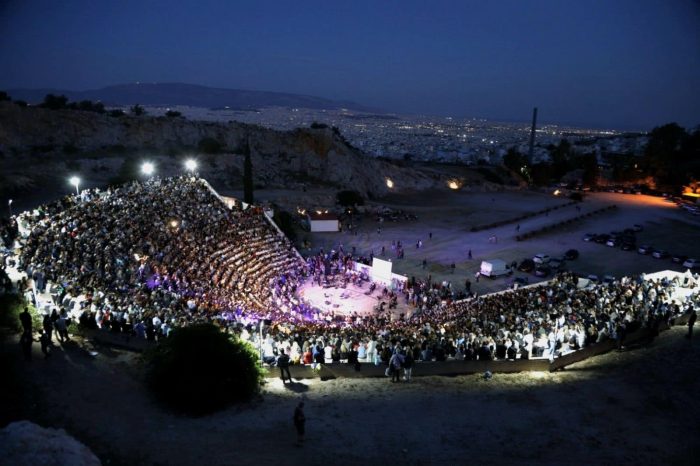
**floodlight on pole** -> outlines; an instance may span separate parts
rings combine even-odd
[[[389,178],[387,178],[386,181],[386,186],[390,189],[392,189],[394,186],[394,181]]]
[[[81,181],[79,177],[75,176],[74,176],[69,179],[69,183],[75,187],[76,191],[76,196],[80,195],[79,194],[79,189],[80,181]]]
[[[141,171],[144,175],[149,176],[151,176],[155,171],[155,167],[153,163],[149,162],[146,162],[142,164]]]
[[[188,159],[187,161],[186,159],[185,166],[186,170],[192,173],[196,171],[198,165],[196,160],[192,159]]]
[[[11,199],[8,200],[8,204],[9,214],[11,218],[12,216],[12,207],[13,200]]]

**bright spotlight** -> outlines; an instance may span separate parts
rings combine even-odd
[[[386,186],[391,189],[394,187],[394,181],[389,178],[387,178],[386,181]]]
[[[451,189],[455,190],[459,189],[459,184],[457,181],[453,180],[452,180],[448,182],[448,187]]]
[[[74,176],[69,179],[69,183],[75,187],[76,191],[76,195],[79,195],[79,189],[80,181],[81,181],[79,177],[75,176]]]
[[[153,174],[155,170],[155,167],[153,163],[149,162],[144,162],[141,168],[141,172],[145,175],[149,176]]]
[[[196,160],[192,159],[188,159],[185,163],[185,168],[190,172],[195,172],[197,168],[198,165]]]

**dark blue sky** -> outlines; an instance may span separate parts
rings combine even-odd
[[[542,121],[611,127],[647,129],[672,120],[689,127],[700,123],[700,2],[691,0],[645,1],[636,0],[386,1],[191,1],[8,1],[0,1],[0,88],[52,87],[79,90],[129,82],[182,82],[222,87],[291,92],[348,100],[397,112],[528,120],[532,107],[538,105]]]

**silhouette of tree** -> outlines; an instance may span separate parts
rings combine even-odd
[[[43,108],[54,110],[63,109],[67,107],[68,100],[66,96],[62,95],[58,96],[51,94],[47,94],[42,102],[39,106]]]
[[[130,112],[134,115],[137,116],[141,116],[146,114],[145,110],[141,105],[137,104],[130,108]]]
[[[251,155],[249,140],[247,138],[243,148],[244,160],[243,175],[244,203],[252,204],[254,200],[253,191],[253,177]]]

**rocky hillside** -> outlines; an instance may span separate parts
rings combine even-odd
[[[255,183],[258,188],[291,188],[310,186],[357,190],[372,197],[379,197],[387,193],[387,178],[393,179],[395,191],[446,188],[448,180],[458,177],[464,187],[482,187],[483,177],[476,172],[456,172],[450,169],[404,164],[375,159],[350,146],[338,132],[330,128],[306,128],[285,132],[235,122],[223,123],[192,121],[177,117],[129,116],[116,116],[76,110],[52,110],[34,107],[23,108],[8,102],[0,102],[0,144],[3,185],[6,191],[16,186],[36,188],[39,184],[64,183],[67,174],[78,173],[86,182],[86,186],[106,184],[122,171],[126,161],[147,158],[156,163],[160,176],[181,173],[183,158],[193,156],[200,160],[200,173],[219,189],[235,189],[241,186],[243,157],[240,150],[248,140],[251,150]]]

